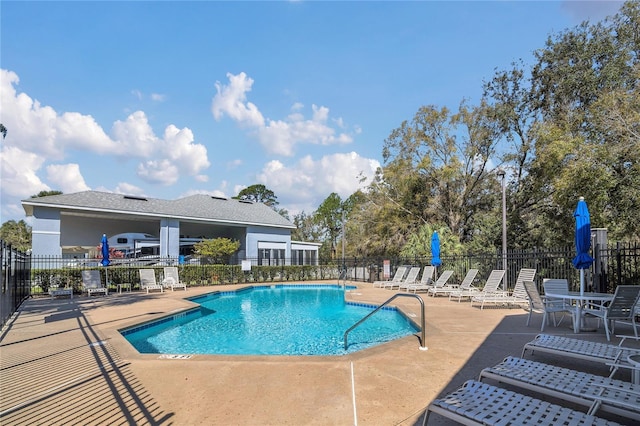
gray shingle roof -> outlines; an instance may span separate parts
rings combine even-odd
[[[114,214],[135,214],[187,220],[201,220],[214,222],[235,223],[249,225],[296,228],[291,222],[269,207],[261,203],[253,203],[232,199],[222,199],[204,194],[193,195],[175,200],[166,200],[94,191],[85,191],[76,193],[47,196],[22,200],[22,204],[28,217],[33,215],[33,207],[40,206],[55,208],[65,211],[73,210],[88,212],[106,212]]]

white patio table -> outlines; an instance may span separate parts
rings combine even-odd
[[[570,292],[563,294],[549,293],[545,293],[546,298],[556,298],[566,300],[570,303],[575,306],[575,313],[573,322],[574,333],[579,333],[583,324],[583,319],[582,310],[586,305],[591,304],[602,305],[606,302],[609,302],[613,300],[613,294],[592,292],[585,292],[581,294],[580,292]]]

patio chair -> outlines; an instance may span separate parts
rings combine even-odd
[[[393,282],[401,282],[403,279],[405,274],[406,274],[408,267],[406,266],[399,266],[391,280],[379,281],[374,281],[373,284],[373,288],[378,287],[382,288],[387,284]]]
[[[518,305],[520,306],[529,304],[529,298],[523,284],[525,280],[533,281],[536,273],[536,269],[532,269],[522,268],[518,275],[512,292],[496,291],[480,296],[482,298],[481,303],[481,310],[486,303],[492,303],[496,305]],[[472,302],[477,301],[472,298]]]
[[[428,291],[435,288],[440,288],[446,285],[447,282],[453,274],[453,270],[444,270],[438,278],[433,285],[427,285],[417,284],[411,285],[407,287],[407,291],[413,291],[414,294],[418,291]]]
[[[164,275],[163,286],[170,288],[173,292],[177,288],[183,288],[186,292],[187,288],[187,284],[179,280],[178,268],[174,266],[175,267],[164,267]]]
[[[101,278],[99,270],[83,270],[81,273],[82,277],[83,287],[86,291],[89,297],[95,293],[103,293],[105,296],[108,295],[108,291],[107,287],[102,284]]]
[[[154,269],[139,269],[139,273],[141,286],[141,289],[144,289],[148,293],[153,290],[158,290],[162,293],[164,290],[162,285],[156,282],[155,271]]]
[[[452,290],[449,294],[449,300],[451,300],[455,297],[457,297],[459,302],[464,298],[470,298],[482,289],[474,286],[473,287],[473,282],[478,273],[478,269],[470,269],[467,274],[467,275],[460,285],[458,289]],[[474,275],[472,279],[468,279],[470,275]]]
[[[407,287],[411,285],[424,285],[426,286],[433,285],[433,277],[435,270],[434,266],[429,265],[424,267],[422,275],[419,284],[415,282],[411,283],[404,281],[399,287],[400,290],[407,290]]]
[[[523,358],[527,350],[532,352],[536,351],[546,353],[584,360],[607,365],[610,367],[610,378],[621,368],[630,369],[634,369],[633,365],[629,363],[628,358],[631,355],[640,355],[640,348],[633,348],[622,346],[627,339],[636,339],[632,336],[620,336],[622,341],[617,345],[602,343],[581,339],[543,334],[538,334],[534,339],[523,346],[521,358]]]
[[[435,399],[427,408],[422,422],[423,426],[427,424],[431,412],[435,413],[461,424],[470,425],[513,425],[522,424],[524,419],[530,420],[532,424],[539,418],[540,424],[591,425],[609,425],[617,423],[590,415],[565,407],[481,382],[470,380],[463,384],[461,388],[442,398]]]
[[[394,287],[398,287],[399,290],[401,286],[406,286],[410,285],[415,284],[419,281],[417,279],[420,272],[421,267],[411,267],[406,277],[402,281],[390,282],[387,284],[385,284],[383,288],[394,289]]]
[[[610,336],[614,331],[616,321],[627,321],[631,322],[635,337],[638,338],[638,334],[635,311],[635,307],[640,297],[640,285],[622,285],[617,287],[612,301],[606,306],[598,307],[599,306],[583,308],[582,312],[602,319],[604,324],[607,340],[610,340]]]
[[[453,292],[461,289],[470,288],[478,273],[478,269],[469,269],[460,284],[451,284],[447,283],[440,287],[434,287],[429,289],[428,292],[430,294],[434,297],[440,294],[449,295]]]
[[[532,281],[527,280],[522,282],[529,299],[529,314],[527,319],[526,326],[529,326],[532,315],[534,312],[543,314],[541,329],[541,331],[544,331],[545,325],[549,316],[553,313],[553,322],[554,326],[559,325],[564,317],[564,315],[561,317],[560,322],[556,323],[556,319],[555,314],[559,312],[563,313],[569,313],[573,316],[575,312],[571,307],[563,304],[559,304],[555,301],[546,301],[544,297],[539,294],[536,284]]]
[[[569,294],[569,287],[567,279],[544,278],[543,281],[543,288],[545,293],[562,294]],[[556,299],[556,302],[561,303],[567,303],[562,299]]]
[[[508,294],[506,292],[498,289],[502,281],[505,274],[505,270],[492,270],[489,276],[486,281],[485,285],[482,290],[471,297],[471,303],[477,302],[481,303],[481,309],[483,309],[485,301],[494,299],[499,296],[502,296]]]
[[[479,375],[478,381],[482,382],[486,378],[542,394],[546,396],[589,407],[587,414],[594,415],[598,409],[615,415],[640,421],[640,384],[635,384],[625,381],[560,367],[515,357],[509,356],[496,366],[483,369]]]

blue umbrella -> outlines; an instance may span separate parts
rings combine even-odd
[[[109,247],[108,240],[106,234],[103,234],[101,242],[101,246],[102,258],[101,264],[106,267],[107,265],[108,267],[110,263],[109,256]]]
[[[432,235],[431,244],[431,249],[432,255],[431,264],[436,267],[436,272],[438,267],[442,264],[440,257],[440,241],[439,236],[437,231],[434,231]],[[436,275],[437,277],[437,272]]]
[[[593,262],[593,258],[588,254],[591,244],[591,228],[590,217],[587,205],[583,197],[580,197],[574,214],[575,220],[575,236],[576,256],[572,261],[575,268],[580,270],[580,288],[581,296],[584,292],[584,269],[588,269]]]

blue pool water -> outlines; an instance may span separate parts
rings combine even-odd
[[[121,331],[125,338],[141,353],[180,354],[273,355],[343,355],[415,333],[417,329],[405,317],[393,308],[383,308],[348,334],[348,350],[344,349],[344,332],[374,309],[373,305],[345,303],[343,289],[339,286],[303,286],[277,285],[250,288],[234,292],[214,293],[189,299],[200,304],[198,308],[153,322]]]

